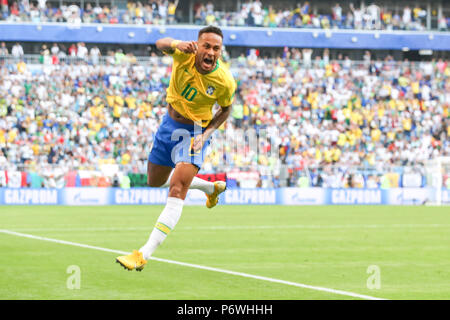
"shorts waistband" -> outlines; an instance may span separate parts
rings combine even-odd
[[[172,125],[179,128],[183,128],[188,130],[193,131],[196,125],[186,124],[178,122],[171,117],[167,111],[166,114],[164,116],[165,121],[168,121]],[[200,126],[198,126],[202,128],[202,132],[206,129]]]

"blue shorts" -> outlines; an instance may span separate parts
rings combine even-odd
[[[148,158],[148,161],[155,164],[172,167],[174,168],[178,162],[183,162],[192,163],[200,169],[206,155],[206,148],[210,143],[209,138],[204,144],[202,150],[195,154],[192,149],[192,144],[195,136],[202,133],[205,128],[198,126],[180,123],[174,120],[166,113],[155,136],[154,142]]]

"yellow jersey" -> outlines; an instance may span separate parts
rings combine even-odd
[[[169,3],[167,10],[168,15],[175,15],[176,10],[177,6],[175,4],[171,3]]]
[[[189,54],[182,52],[177,47],[172,54],[173,60],[172,72],[167,94],[166,101],[179,113],[184,117],[197,123],[204,127],[208,125],[212,118],[212,108],[216,102],[222,107],[229,107],[233,102],[236,89],[236,83],[229,69],[225,67],[223,61],[217,61],[215,69],[207,74],[201,74],[196,70],[195,63],[195,54]]]

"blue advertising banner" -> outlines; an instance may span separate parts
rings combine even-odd
[[[436,201],[436,188],[403,188],[381,189],[330,189],[314,188],[244,189],[227,189],[220,199],[220,204],[225,205],[419,205]],[[47,189],[19,188],[0,188],[0,205],[67,205],[72,206],[95,205],[164,205],[168,196],[168,188],[133,188],[129,189],[113,188],[97,188],[85,187],[83,188]],[[189,190],[185,201],[185,205],[204,205],[206,200],[205,194],[199,190]],[[441,199],[443,204],[450,204],[450,190],[442,188]]]
[[[9,205],[54,205],[62,203],[59,194],[60,194],[60,190],[54,189],[34,189],[30,188],[24,189],[0,188],[0,204]]]
[[[328,189],[327,191],[326,204],[336,204],[341,205],[345,204],[352,205],[368,204],[372,205],[379,204],[387,204],[384,190],[378,189]]]
[[[326,203],[326,189],[320,188],[282,188],[280,192],[280,203],[287,205],[320,205]]]
[[[230,189],[225,191],[224,202],[223,200],[222,204],[234,204],[232,205],[241,204],[248,204],[252,205],[259,204],[279,204],[283,202],[280,199],[280,189]]]
[[[115,188],[110,190],[110,203],[122,205],[131,204],[135,205],[142,204],[146,205],[165,204],[166,200],[168,196],[168,188],[137,188],[125,189]]]
[[[61,205],[69,205],[73,206],[80,205],[106,205],[111,204],[109,196],[111,189],[105,188],[70,188],[60,189],[61,197]]]
[[[386,201],[387,203],[395,205],[418,205],[422,204],[426,202],[431,202],[435,201],[435,189],[427,188],[398,188],[396,189],[389,190],[388,195],[387,193],[388,198]]]
[[[449,204],[450,202],[450,190],[448,189],[443,189],[442,192],[442,203],[444,203]]]

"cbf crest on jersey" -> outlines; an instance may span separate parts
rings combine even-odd
[[[213,86],[208,86],[206,93],[209,95],[212,95],[214,93],[215,89]]]

